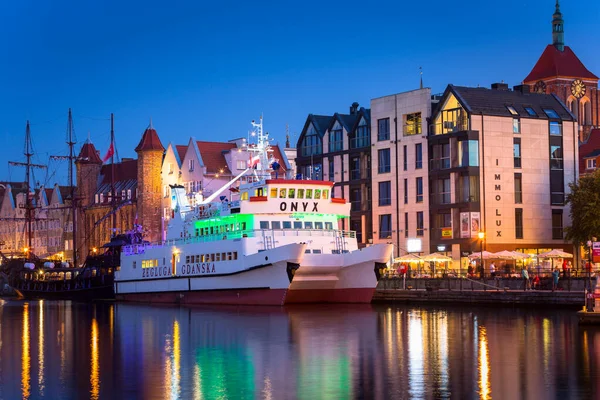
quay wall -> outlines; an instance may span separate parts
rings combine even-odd
[[[586,278],[575,278],[560,280],[557,291],[551,291],[551,280],[543,280],[537,290],[524,290],[523,280],[516,278],[503,278],[495,279],[471,280],[456,278],[406,279],[406,285],[402,278],[386,278],[379,281],[373,300],[375,302],[428,303],[459,304],[514,305],[526,306],[537,305],[548,305],[577,308],[581,308],[584,303],[585,291],[591,281]],[[591,279],[592,288],[596,287],[596,278]]]

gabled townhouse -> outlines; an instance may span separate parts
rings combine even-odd
[[[429,238],[429,198],[427,122],[431,112],[432,101],[430,88],[419,89],[377,98],[371,100],[371,122],[372,152],[371,157],[373,161],[372,178],[373,204],[373,243],[394,243],[394,256],[401,256],[408,253],[428,253],[434,251],[446,251],[445,246],[438,249],[431,249]]]
[[[557,96],[550,94],[530,93],[527,85],[516,86],[511,91],[505,83],[496,83],[491,89],[464,87],[449,85],[432,114],[429,128],[428,147],[430,202],[430,236],[432,249],[439,245],[449,246],[455,260],[462,258],[465,265],[467,255],[484,249],[489,251],[512,250],[533,254],[556,248],[573,253],[572,244],[565,242],[563,228],[569,225],[569,209],[565,202],[569,182],[576,180],[578,175],[578,126],[575,118]]]
[[[581,176],[592,173],[600,166],[600,129],[592,129],[587,139],[579,144],[579,175]]]
[[[323,179],[335,182],[332,193],[334,197],[343,198],[351,203],[351,214],[348,223],[342,218],[340,229],[347,229],[355,231],[359,246],[363,247],[372,242],[371,181],[371,118],[369,109],[359,108],[359,103],[352,103],[349,114],[336,113],[331,116],[309,114],[297,143],[297,151],[296,164],[299,178],[319,180]]]

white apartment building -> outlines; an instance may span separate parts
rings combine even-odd
[[[394,253],[395,257],[410,253],[429,253],[438,249],[431,249],[429,237],[429,200],[427,120],[431,112],[431,92],[429,88],[423,88],[402,93],[371,99],[371,131],[372,187],[373,243],[393,243],[395,247]]]

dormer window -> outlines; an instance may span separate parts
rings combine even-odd
[[[532,116],[536,117],[538,116],[534,109],[531,107],[524,107],[524,108],[529,115]]]
[[[506,106],[506,107],[511,114],[514,115],[519,115],[519,114],[513,106]]]
[[[103,203],[104,201],[104,197],[103,193],[100,193],[99,196],[99,203]]]
[[[128,189],[127,192],[127,199],[131,199],[131,189]]]
[[[543,109],[543,110],[549,118],[556,119],[560,119],[560,118],[556,111],[552,109]]]

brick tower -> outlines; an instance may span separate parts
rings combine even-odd
[[[77,186],[76,187],[76,198],[78,202],[77,213],[77,236],[76,240],[78,249],[77,249],[79,256],[78,260],[82,263],[89,251],[89,244],[87,239],[86,228],[89,224],[86,224],[85,218],[84,209],[92,205],[94,201],[94,195],[97,189],[102,163],[94,144],[88,139],[83,145],[75,163],[76,167]]]
[[[537,62],[529,74],[523,81],[534,92],[541,93],[554,94],[562,100],[577,118],[579,125],[580,141],[585,141],[589,135],[591,129],[600,125],[600,100],[598,90],[598,84],[599,78],[587,69],[570,47],[564,45],[564,22],[558,0],[557,0],[552,22],[552,33],[553,43],[547,46]]]
[[[162,185],[161,180],[161,173],[164,150],[156,131],[151,124],[145,131],[138,145],[135,149],[138,155],[137,172],[138,187],[137,205],[138,215],[138,219],[145,233],[145,239],[151,242],[157,242],[161,240],[161,223],[162,219],[161,206],[162,195],[161,190]]]

